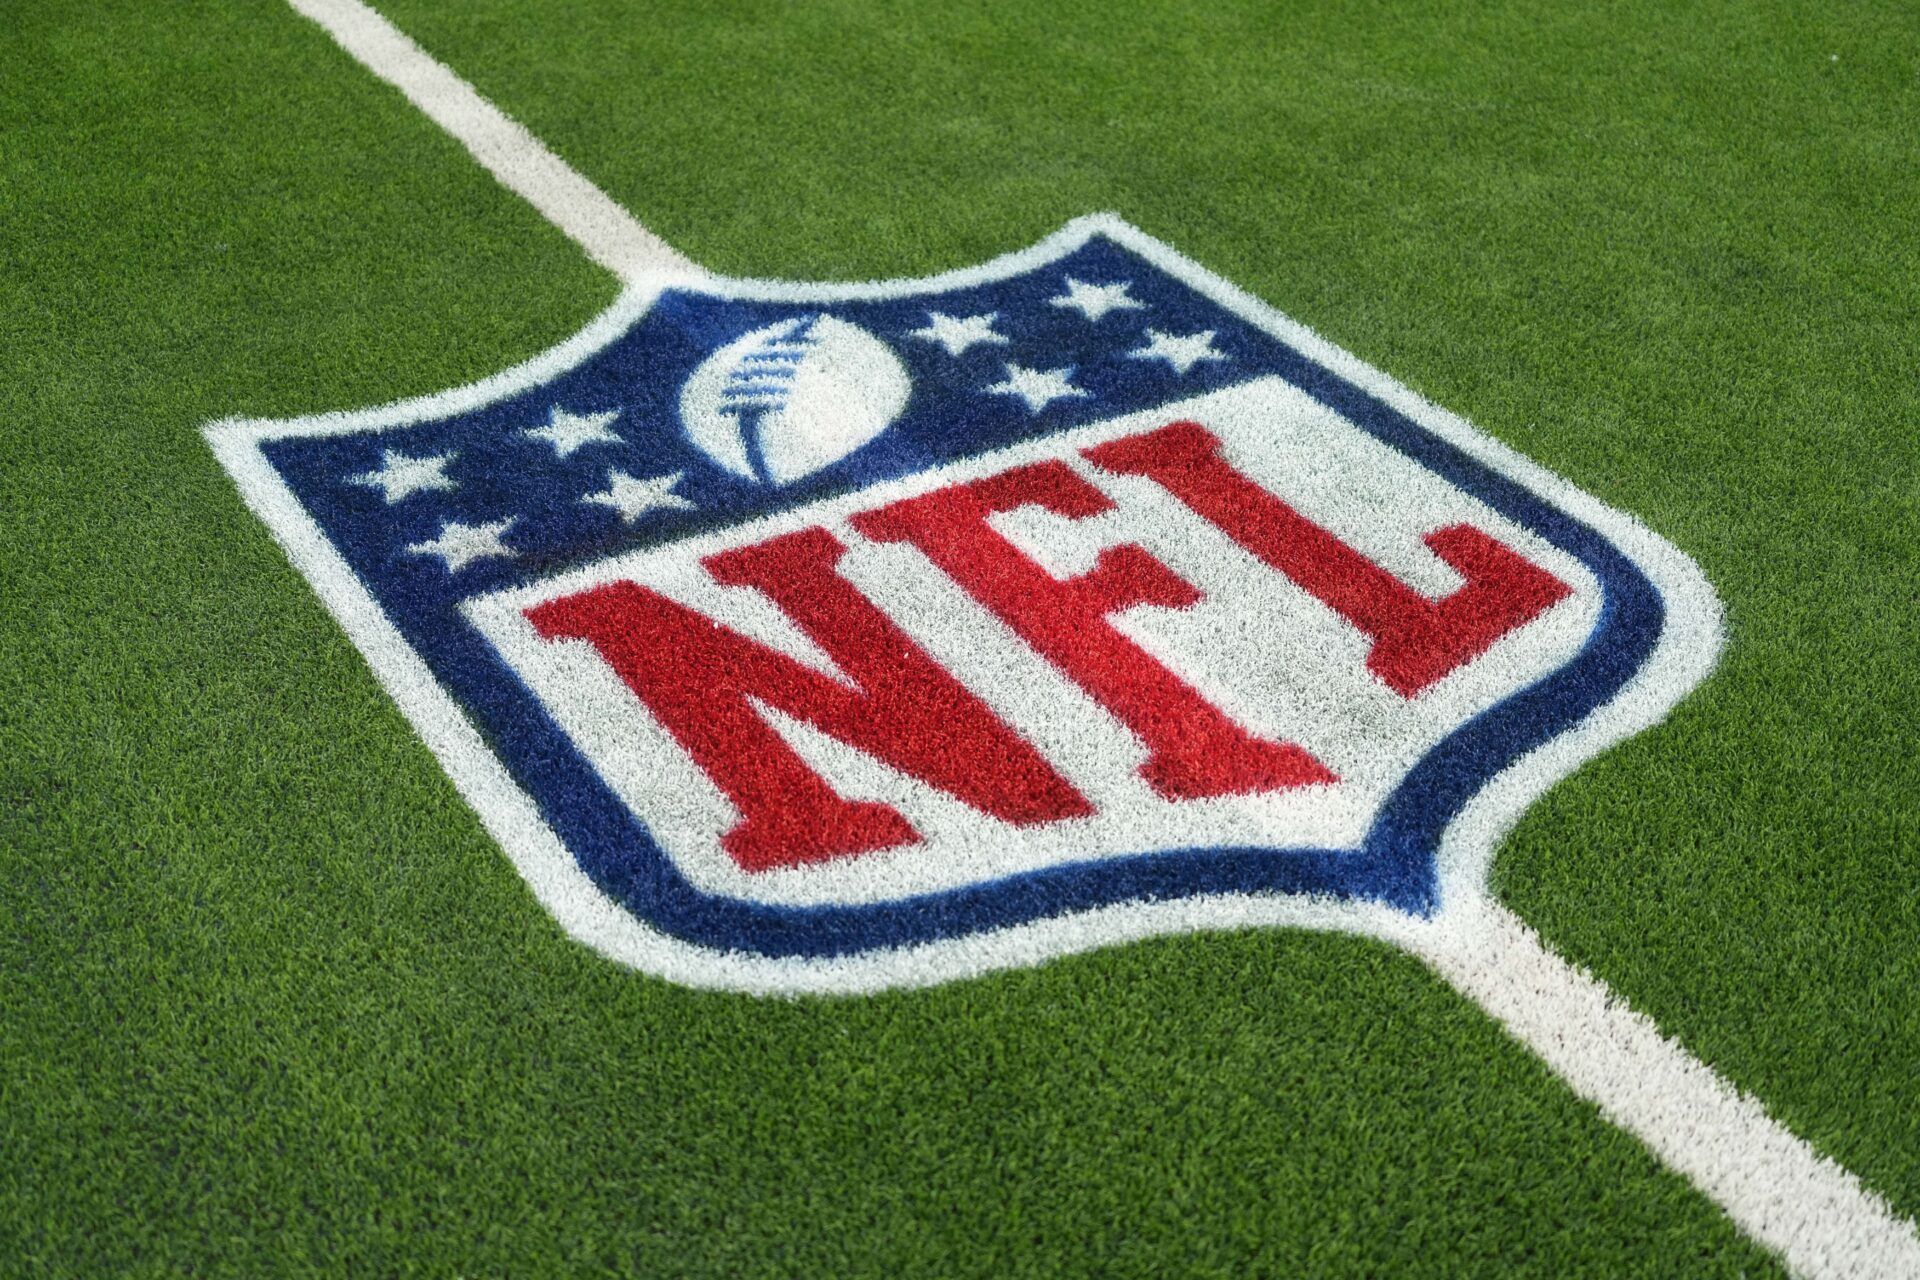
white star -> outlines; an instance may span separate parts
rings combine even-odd
[[[577,415],[556,404],[551,411],[548,425],[523,432],[526,437],[544,440],[552,444],[559,458],[566,458],[585,445],[599,443],[624,443],[618,435],[607,429],[609,424],[620,416],[619,410]]]
[[[1070,380],[1074,368],[1070,366],[1048,371],[1029,369],[1009,361],[1006,366],[1007,376],[1004,381],[985,388],[988,393],[1018,396],[1025,401],[1030,411],[1036,413],[1053,400],[1063,398],[1084,398],[1090,395],[1086,390],[1073,386]]]
[[[501,536],[518,521],[516,516],[472,527],[458,521],[444,521],[440,535],[434,540],[409,545],[405,550],[414,555],[435,555],[442,558],[449,573],[457,572],[475,560],[496,557],[509,557],[517,554],[501,541]]]
[[[1178,374],[1184,375],[1197,363],[1204,361],[1225,361],[1229,357],[1211,346],[1216,330],[1208,330],[1185,336],[1177,336],[1150,328],[1146,330],[1149,341],[1144,347],[1128,353],[1131,358],[1144,360],[1165,359]]]
[[[458,455],[454,452],[432,457],[414,458],[395,450],[384,450],[382,465],[373,471],[350,477],[351,483],[382,489],[386,504],[394,504],[416,492],[427,490],[454,490],[457,486],[444,472],[445,467]]]
[[[909,332],[909,336],[918,337],[941,344],[951,356],[957,357],[976,344],[1006,344],[1010,339],[994,331],[993,323],[997,318],[998,312],[964,317],[952,317],[936,311],[929,311],[929,326]]]
[[[636,478],[621,470],[610,469],[608,475],[608,489],[602,492],[585,495],[580,501],[609,507],[617,511],[625,523],[631,524],[643,514],[656,509],[695,510],[696,504],[673,491],[683,477],[684,471],[648,478]]]
[[[1065,281],[1067,292],[1049,300],[1053,306],[1078,310],[1090,321],[1097,322],[1110,312],[1117,310],[1143,309],[1146,305],[1128,296],[1129,282],[1106,285],[1091,284],[1067,277]]]

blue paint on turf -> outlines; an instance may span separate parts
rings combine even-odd
[[[818,308],[670,292],[622,337],[553,381],[467,414],[394,431],[271,441],[265,453],[391,618],[465,709],[597,886],[651,925],[700,945],[775,955],[825,956],[920,943],[1107,905],[1220,893],[1291,893],[1373,900],[1422,915],[1436,904],[1435,850],[1450,821],[1489,778],[1611,699],[1649,656],[1664,624],[1664,606],[1654,585],[1608,539],[1128,250],[1099,237],[1063,257],[998,282],[896,299],[834,303],[833,312],[885,338],[910,369],[915,391],[903,415],[887,432],[833,466],[779,490],[727,474],[681,436],[678,389],[701,359],[741,334]],[[1121,856],[1058,866],[902,901],[859,907],[776,907],[709,895],[688,882],[496,652],[456,611],[460,601],[604,557],[776,512],[1034,438],[1277,373],[1382,441],[1584,563],[1604,592],[1598,624],[1574,661],[1460,726],[1408,772],[1359,849],[1202,848]],[[438,535],[442,520],[487,521],[519,515],[507,539],[521,554],[448,575],[439,560],[404,550]],[[680,490],[699,510],[661,511],[629,530],[614,511],[578,499],[605,486],[609,466],[641,475],[685,472]],[[449,473],[461,487],[387,506],[378,492],[347,480],[377,466],[387,447],[415,455],[459,451]],[[622,446],[588,446],[561,460],[548,443],[524,437],[558,404],[580,414],[619,407]],[[1088,398],[1056,401],[1036,416],[1017,397],[982,394],[1011,361],[1046,370],[1071,365]],[[907,333],[925,325],[930,308],[958,316],[995,311],[1011,344],[976,345],[957,357]],[[1227,361],[1202,362],[1180,377],[1163,361],[1131,360],[1148,326],[1183,333],[1212,328]],[[1048,303],[1067,274],[1095,284],[1126,280],[1144,309],[1114,312],[1097,322]]]

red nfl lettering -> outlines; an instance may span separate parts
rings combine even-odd
[[[772,707],[996,818],[1024,827],[1090,815],[1094,808],[1037,750],[835,569],[847,548],[824,528],[812,527],[700,559],[713,581],[763,593],[828,654],[846,679],[836,680],[629,579],[616,580],[530,607],[525,614],[544,639],[586,639],[734,805],[740,817],[720,843],[744,871],[766,871],[907,845],[920,835],[890,804],[843,798],[793,750],[754,704]],[[990,525],[989,516],[1031,506],[1076,521],[1112,510],[1114,501],[1064,463],[1047,459],[849,515],[846,523],[873,542],[909,543],[1130,730],[1149,752],[1139,774],[1159,795],[1174,801],[1280,791],[1339,781],[1335,773],[1298,743],[1272,740],[1249,731],[1115,627],[1111,615],[1141,605],[1185,610],[1203,593],[1135,542],[1105,548],[1090,571],[1062,581]],[[1569,594],[1570,587],[1478,529],[1459,523],[1425,534],[1425,543],[1468,581],[1441,600],[1423,596],[1230,464],[1216,435],[1189,421],[1086,448],[1082,455],[1107,472],[1146,477],[1373,639],[1367,669],[1409,699]]]
[[[813,528],[705,558],[701,563],[719,583],[756,588],[774,600],[856,684],[854,688],[713,623],[706,617],[629,580],[619,580],[531,608],[525,614],[542,637],[588,640],[737,807],[741,819],[721,840],[728,854],[748,872],[803,864],[912,843],[919,834],[895,808],[841,798],[801,760],[751,705],[755,698],[1005,821],[1022,825],[1082,816],[1092,808],[1037,752],[834,570],[845,548],[824,529]]]

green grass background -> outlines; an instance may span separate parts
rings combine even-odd
[[[686,992],[607,965],[566,940],[529,895],[197,439],[208,418],[346,407],[472,380],[564,337],[611,299],[616,286],[398,97],[278,5],[104,1],[86,9],[12,5],[0,25],[0,935],[0,1273],[845,1275],[1766,1274],[1772,1262],[1419,965],[1370,942],[1273,932],[1163,940],[930,992],[777,1004]],[[944,269],[1025,244],[1077,213],[1111,207],[1668,535],[1704,565],[1731,612],[1726,665],[1671,721],[1562,783],[1507,843],[1498,888],[1551,939],[1911,1214],[1920,1211],[1920,771],[1920,357],[1920,74],[1912,15],[1897,6],[1112,7],[468,3],[397,2],[385,11],[675,244],[717,269],[783,276],[876,276]]]

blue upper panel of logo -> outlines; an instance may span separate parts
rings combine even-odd
[[[355,568],[415,592],[463,598],[615,552],[679,538],[1072,427],[1241,382],[1301,363],[1271,339],[1109,241],[1098,239],[1044,269],[1004,281],[918,297],[833,303],[830,311],[881,338],[905,364],[913,387],[905,412],[878,438],[837,464],[790,485],[772,486],[731,473],[686,439],[679,415],[680,388],[706,357],[729,341],[782,320],[816,316],[820,305],[742,301],[678,291],[665,294],[636,326],[581,365],[546,385],[439,423],[353,438],[290,440],[271,445],[270,456]],[[479,524],[515,516],[513,560],[490,559],[450,577],[440,562],[406,552],[450,519]],[[628,529],[614,509],[580,504],[580,496],[605,488],[609,466],[640,473],[685,472],[677,489],[695,508],[656,514]],[[446,470],[459,487],[390,507],[380,489],[346,480],[378,469],[388,448],[416,457],[458,454]],[[578,416],[618,410],[609,428],[621,445],[584,444],[562,458],[553,444],[526,432],[547,426],[555,406]],[[1132,356],[1150,342],[1148,330],[1185,334],[1211,330],[1222,359],[1197,362],[1181,375],[1169,361]],[[1022,397],[988,390],[1006,381],[1009,363],[1041,371],[1060,370],[1083,395],[1055,398],[1036,413]],[[932,312],[956,318],[990,315],[1003,342],[975,342],[956,356],[925,332]],[[1090,321],[1086,310],[1057,305],[1069,279],[1102,286],[1124,282],[1134,306],[1111,309]]]
[[[1218,893],[1289,893],[1378,900],[1412,913],[1430,910],[1436,890],[1434,852],[1449,822],[1488,779],[1609,700],[1646,660],[1664,624],[1661,596],[1631,559],[1605,537],[1131,250],[1098,235],[1068,252],[1000,279],[900,296],[807,303],[730,298],[689,288],[670,291],[614,340],[551,380],[471,411],[398,429],[268,440],[264,455],[409,642],[474,721],[587,874],[613,899],[660,930],[714,948],[817,957],[907,945],[1110,904]],[[1378,439],[1584,563],[1605,592],[1600,622],[1576,660],[1457,728],[1406,775],[1360,850],[1212,848],[1121,855],[998,879],[905,901],[866,906],[789,907],[712,896],[687,881],[458,607],[463,600],[637,548],[666,543],[1057,432],[1277,374]],[[686,434],[681,391],[714,352],[760,330],[799,334],[825,312],[880,339],[904,367],[911,390],[887,428],[837,459],[784,483],[724,465]],[[610,490],[610,472],[672,481],[637,520],[588,496]],[[464,528],[474,555],[421,550]],[[1169,337],[1207,340],[1165,356]],[[512,554],[486,554],[491,538]]]

